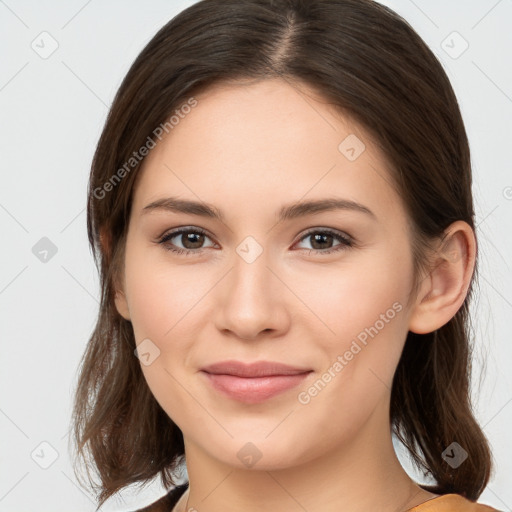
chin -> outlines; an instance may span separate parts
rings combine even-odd
[[[212,451],[213,444],[207,448],[215,458],[230,466],[240,469],[270,471],[285,469],[303,463],[307,457],[307,447],[301,447],[299,442],[305,438],[297,432],[297,436],[284,431],[279,434],[275,432],[268,436],[269,429],[264,434],[256,435],[248,431],[247,435],[243,435],[233,432],[234,438],[222,443],[217,441]]]

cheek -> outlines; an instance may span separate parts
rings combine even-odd
[[[321,319],[310,326],[317,331],[328,332],[327,336],[315,337],[315,331],[309,334],[312,339],[321,339],[321,349],[325,357],[325,368],[314,388],[304,389],[303,403],[309,401],[321,410],[330,408],[330,404],[336,403],[342,408],[333,413],[342,422],[348,410],[355,417],[366,413],[390,390],[394,373],[401,353],[407,332],[406,300],[411,282],[412,267],[409,261],[397,262],[396,252],[374,254],[373,260],[358,261],[358,265],[349,265],[335,273],[328,271],[315,273],[314,288],[311,277],[303,277],[300,293],[307,298],[307,304]]]
[[[129,301],[130,314],[136,340],[138,344],[143,338],[149,338],[159,345],[166,332],[172,327],[173,319],[169,313],[173,310],[172,295],[166,286],[166,283],[159,280],[155,280],[151,274],[143,272],[143,268],[139,268],[131,275],[130,282],[126,282]]]
[[[338,265],[319,266],[308,272],[291,271],[283,280],[293,283],[293,291],[300,299],[296,307],[302,310],[301,301],[305,306],[305,318],[316,316],[319,321],[315,322],[316,329],[324,331],[328,339],[337,343],[337,348],[345,341],[350,340],[361,332],[377,323],[380,328],[381,315],[385,315],[384,321],[391,319],[393,324],[403,324],[405,314],[398,315],[398,310],[404,311],[407,297],[411,284],[411,268],[407,261],[398,261],[395,253],[376,252],[372,254],[355,253]],[[386,321],[386,330],[390,331],[389,325]]]
[[[187,270],[183,267],[173,266],[167,262],[152,261],[148,254],[139,253],[135,250],[126,259],[126,286],[132,324],[135,338],[138,345],[148,348],[151,359],[150,364],[144,364],[144,360],[141,356],[141,369],[148,386],[153,396],[170,418],[182,429],[186,429],[189,422],[205,422],[201,410],[190,406],[190,396],[186,391],[188,387],[185,362],[195,336],[195,330],[190,320],[197,312],[194,307],[207,290],[195,282],[192,267]]]
[[[153,340],[157,345],[162,345],[165,339],[176,336],[176,332],[187,324],[187,316],[207,292],[208,288],[205,281],[192,266],[174,264],[167,260],[163,249],[153,249],[149,251],[143,247],[134,247],[132,251],[127,254],[126,263],[126,287],[131,319],[137,342],[147,337]]]
[[[378,270],[339,275],[340,287],[326,280],[323,284],[328,296],[318,293],[311,298],[317,302],[320,318],[336,333],[325,336],[315,336],[315,331],[327,331],[320,322],[311,323],[310,339],[323,340],[317,344],[317,350],[322,353],[324,365],[312,381],[297,391],[298,408],[295,417],[304,432],[309,431],[311,437],[316,437],[320,426],[322,435],[317,444],[308,448],[311,458],[318,449],[328,451],[333,449],[334,444],[348,442],[374,417],[387,418],[386,410],[394,373],[398,363],[407,331],[404,299],[407,291],[407,285],[395,275],[385,271],[386,265]]]

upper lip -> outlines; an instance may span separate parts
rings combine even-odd
[[[293,367],[279,362],[261,361],[250,363],[244,363],[239,361],[231,360],[212,364],[201,369],[203,371],[212,374],[218,374],[231,375],[241,377],[259,377],[285,375],[295,375],[309,372],[312,369]]]

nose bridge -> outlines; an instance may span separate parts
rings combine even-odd
[[[271,288],[273,288],[270,281],[273,277],[268,267],[270,263],[268,260],[269,252],[264,250],[260,244],[252,240],[241,242],[236,249],[236,255],[233,263],[234,267],[231,273],[231,285],[230,296],[235,304],[242,308],[246,307],[254,313],[256,307],[261,308],[265,304],[273,301]]]
[[[282,322],[286,317],[284,309],[282,285],[269,268],[273,265],[270,260],[270,251],[265,250],[254,238],[248,237],[236,247],[236,253],[234,254],[232,270],[227,277],[224,294],[218,328],[231,330],[241,337],[246,338],[252,338],[262,331],[270,329],[281,329],[283,326]]]

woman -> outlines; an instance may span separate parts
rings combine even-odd
[[[102,297],[98,321],[84,356],[73,413],[78,454],[91,461],[100,476],[99,504],[129,484],[147,482],[159,474],[169,493],[145,510],[214,512],[235,510],[380,511],[492,511],[476,502],[491,476],[491,453],[486,439],[472,413],[469,396],[470,356],[468,311],[477,258],[468,140],[454,92],[440,63],[413,29],[393,11],[371,0],[202,0],[182,12],[160,30],[136,59],[118,91],[95,153],[89,185],[88,234],[101,273]],[[432,485],[416,483],[403,469],[392,445],[392,433],[402,442]],[[186,464],[188,483],[175,487]]]

